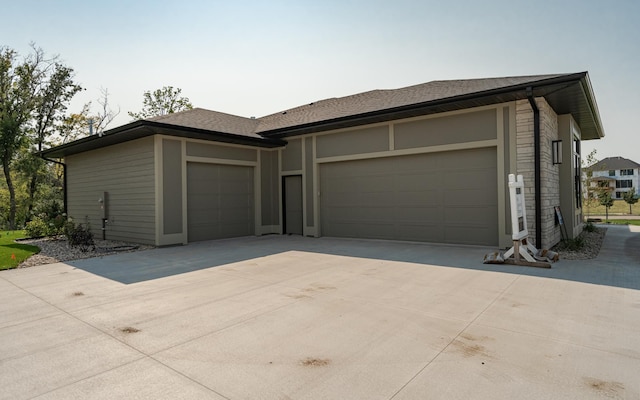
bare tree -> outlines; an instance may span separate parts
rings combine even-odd
[[[108,89],[104,88],[100,88],[101,96],[96,102],[100,105],[100,109],[97,114],[90,116],[88,120],[92,121],[95,132],[103,132],[113,121],[120,113],[122,111],[118,105],[117,112],[110,108],[109,103],[109,94]]]

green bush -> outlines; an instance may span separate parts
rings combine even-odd
[[[75,224],[72,220],[68,220],[64,226],[64,233],[67,239],[69,245],[73,247],[79,247],[81,251],[85,252],[91,249],[95,249],[95,244],[93,240],[93,235],[88,224],[86,227],[81,224]]]
[[[30,221],[26,223],[25,228],[28,237],[54,236],[63,234],[66,221],[66,216],[58,203],[53,201],[40,208],[39,212],[32,217]]]
[[[64,217],[64,212],[63,207],[59,201],[53,200],[49,200],[42,203],[36,205],[34,209],[34,214],[39,216],[46,215],[45,220],[49,221],[61,216]]]
[[[43,217],[37,216],[30,221],[26,224],[25,229],[27,236],[31,238],[47,236],[49,231],[49,223],[42,218]]]
[[[594,222],[589,221],[585,223],[583,230],[587,232],[592,232],[596,231],[596,226],[592,223]]]

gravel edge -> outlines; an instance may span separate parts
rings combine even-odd
[[[40,252],[30,257],[17,266],[17,268],[24,268],[54,263],[82,259],[97,257],[108,255],[152,249],[155,246],[137,244],[128,242],[104,240],[94,240],[95,247],[88,249],[84,251],[78,247],[73,247],[69,246],[67,240],[62,237],[45,238],[25,240],[20,240],[20,243],[35,245],[40,248]]]
[[[584,260],[593,259],[597,257],[599,253],[607,231],[607,228],[603,227],[595,227],[595,231],[591,232],[583,231],[578,238],[582,240],[583,244],[582,248],[578,250],[572,250],[568,249],[566,244],[562,242],[558,243],[552,250],[558,252],[561,260],[563,259],[570,260]]]

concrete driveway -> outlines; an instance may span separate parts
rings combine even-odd
[[[218,241],[87,260],[71,264],[58,264],[0,272],[0,399],[103,399],[124,398],[155,399],[547,399],[640,399],[640,229],[611,225],[600,258],[588,262],[562,260],[550,270],[481,264],[483,254],[494,249],[373,241],[273,236]]]

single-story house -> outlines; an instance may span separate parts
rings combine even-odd
[[[247,118],[199,108],[134,122],[41,152],[43,157],[61,160],[66,166],[66,204],[69,216],[82,223],[87,222],[97,236],[103,225],[106,238],[158,245],[172,245],[219,238],[272,234],[368,238],[508,247],[512,244],[508,181],[508,173],[524,175],[527,215],[531,240],[539,247],[550,247],[561,239],[559,220],[554,208],[559,206],[570,238],[582,231],[580,142],[605,136],[587,71],[581,73],[442,81],[435,81],[394,90],[375,90],[344,97],[321,100],[259,118]]]
[[[610,190],[612,198],[621,200],[626,192],[633,190],[636,196],[640,195],[640,164],[632,160],[622,157],[608,157],[589,167],[592,172],[591,184],[592,188],[605,189]]]

